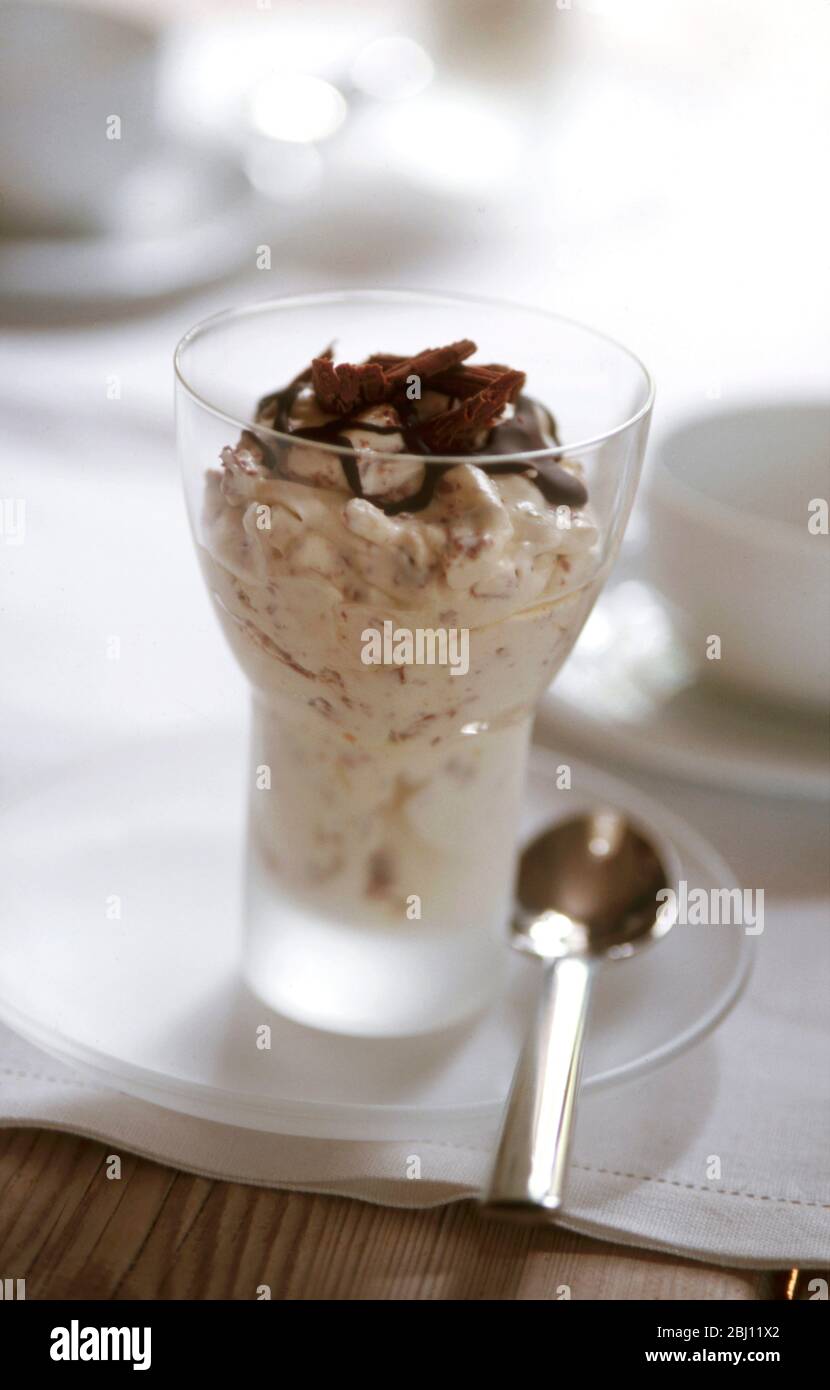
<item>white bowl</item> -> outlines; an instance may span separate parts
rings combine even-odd
[[[656,446],[648,491],[650,522],[649,570],[655,583],[669,601],[677,618],[679,631],[704,676],[739,690],[795,706],[825,709],[830,701],[830,537],[807,528],[813,502],[830,497],[830,400],[767,404],[755,402],[688,421],[664,436]],[[707,659],[707,644],[714,635],[721,639],[721,659]]]

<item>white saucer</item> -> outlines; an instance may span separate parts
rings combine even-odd
[[[570,658],[545,697],[540,712],[541,725],[557,745],[563,744],[589,756],[612,759],[680,776],[705,785],[815,799],[827,797],[830,790],[830,764],[827,722],[816,716],[794,713],[729,695],[698,680],[677,642],[667,610],[656,591],[638,579],[627,579],[602,593]]]
[[[0,874],[8,901],[0,971],[0,1017],[28,1039],[111,1087],[185,1113],[265,1131],[349,1139],[416,1138],[454,1139],[495,1120],[503,1104],[536,980],[532,962],[517,961],[510,988],[489,1014],[471,1025],[421,1039],[372,1041],[335,1036],[301,1027],[273,1015],[238,983],[236,974],[243,768],[240,732],[217,731],[131,746],[38,794],[0,818]],[[751,952],[741,927],[677,927],[656,947],[597,980],[583,1083],[590,1090],[641,1074],[690,1046],[715,1026],[733,1004],[747,975]],[[556,756],[536,750],[532,760],[522,833],[593,801],[618,802],[673,841],[688,886],[728,887],[735,882],[715,852],[683,823],[626,786],[574,764],[572,791],[555,789]],[[257,1050],[254,1030],[265,1022],[272,1027],[272,1050]],[[118,896],[121,920],[111,916]]]
[[[255,229],[265,218],[264,204],[237,163],[221,152],[171,140],[157,146],[144,161],[113,189],[113,205],[108,211],[109,225],[101,225],[84,235],[22,238],[0,235],[0,278],[3,299],[28,304],[127,304],[186,290],[219,278],[237,269],[256,243]]]

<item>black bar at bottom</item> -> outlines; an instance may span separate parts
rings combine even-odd
[[[380,1319],[374,1304],[367,1313],[358,1301],[349,1304],[284,1301],[184,1302],[0,1301],[0,1353],[4,1367],[23,1373],[94,1376],[99,1372],[180,1376],[182,1370],[218,1378],[269,1372],[279,1379],[323,1372],[328,1357],[337,1375],[373,1367],[385,1379],[403,1373],[410,1384],[416,1374],[447,1377],[450,1362],[467,1379],[487,1347],[513,1362],[519,1375],[532,1346],[554,1375],[561,1350],[584,1371],[633,1368],[649,1373],[651,1366],[768,1365],[792,1374],[822,1362],[827,1339],[826,1298],[818,1297],[803,1302],[604,1302],[559,1298],[530,1306],[514,1303],[505,1324],[494,1327],[492,1310],[483,1329],[472,1311],[465,1314],[454,1303],[450,1323],[435,1301],[407,1316],[386,1302]],[[441,1344],[422,1334],[433,1316],[440,1325]],[[503,1339],[516,1329],[524,1339],[510,1344]]]

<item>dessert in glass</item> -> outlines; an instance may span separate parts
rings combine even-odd
[[[508,958],[506,935],[524,771],[535,705],[571,649],[614,560],[636,489],[652,405],[652,381],[637,358],[607,337],[544,312],[457,296],[391,291],[351,291],[276,300],[216,316],[187,333],[176,353],[178,435],[190,517],[207,589],[253,695],[243,973],[249,988],[273,1009],[309,1026],[356,1035],[406,1035],[446,1027],[485,1007],[501,986]]]

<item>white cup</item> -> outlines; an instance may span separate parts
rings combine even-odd
[[[647,496],[650,519],[649,571],[654,582],[671,604],[683,639],[705,678],[778,703],[820,710],[830,705],[830,540],[826,532],[826,511],[830,489],[830,400],[753,404],[689,421],[673,430],[656,445]]]
[[[155,141],[154,115],[157,47],[155,33],[133,21],[107,14],[32,0],[4,0],[0,7],[0,110],[0,185],[3,191],[1,218],[4,230],[19,234],[83,232],[95,224],[100,203],[114,183],[138,163]]]

